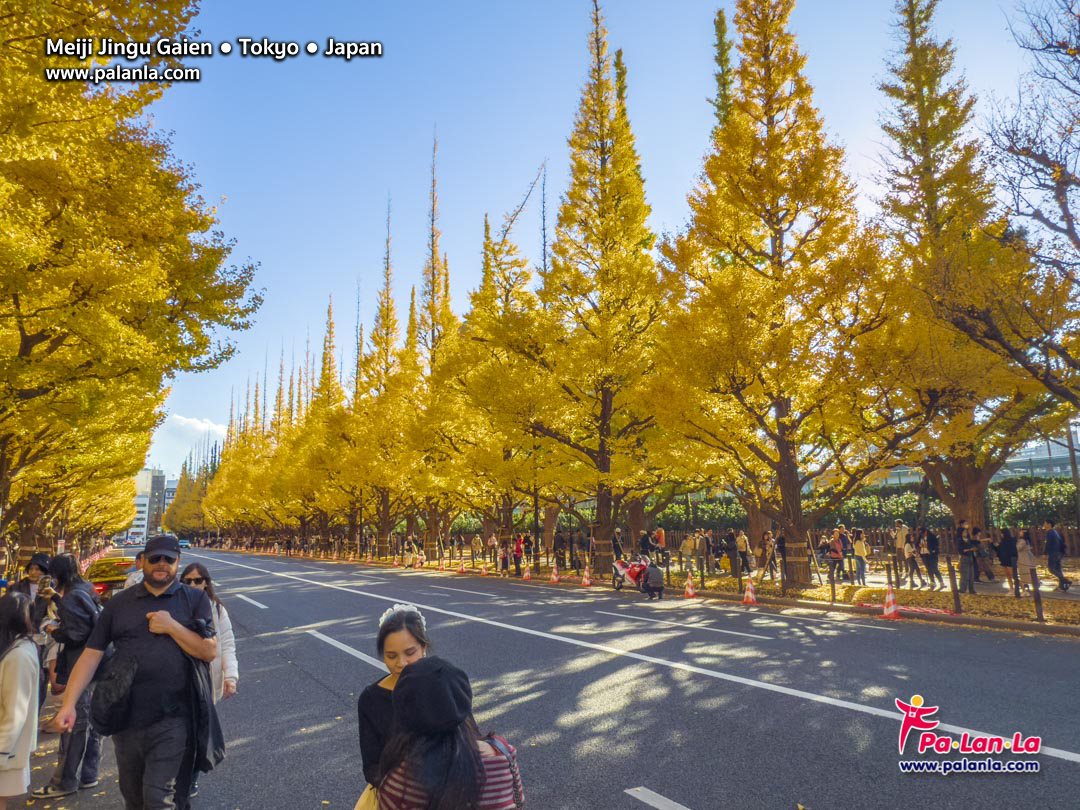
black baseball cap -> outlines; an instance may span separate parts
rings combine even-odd
[[[172,561],[176,561],[180,555],[180,549],[178,541],[175,537],[164,535],[155,535],[148,539],[143,550],[143,554],[147,558],[158,555],[162,555],[167,557]]]

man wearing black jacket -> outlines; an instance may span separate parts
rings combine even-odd
[[[133,681],[123,702],[128,708],[126,721],[113,732],[120,787],[127,810],[188,810],[190,785],[198,755],[201,717],[199,702],[193,699],[193,680],[209,676],[207,668],[199,662],[212,662],[218,652],[210,602],[205,592],[180,583],[178,577],[180,551],[177,538],[165,535],[151,536],[144,549],[144,581],[120,592],[109,600],[71,674],[55,723],[63,730],[74,728],[77,702],[90,683],[110,643],[115,647],[114,666],[118,660],[133,671]]]
[[[63,645],[56,659],[56,681],[58,685],[66,684],[71,670],[82,651],[96,623],[100,609],[97,597],[91,585],[81,577],[77,561],[71,554],[62,554],[53,558],[49,564],[49,574],[55,579],[60,598],[58,609],[58,623],[46,625],[46,630],[56,642]],[[61,734],[58,752],[58,764],[50,783],[31,792],[35,798],[54,798],[72,794],[79,790],[97,786],[102,737],[90,726],[89,718],[92,686],[86,689],[75,705],[76,716],[73,728]]]
[[[1067,591],[1071,585],[1071,581],[1063,575],[1062,562],[1065,552],[1064,541],[1060,533],[1056,530],[1054,521],[1046,520],[1043,527],[1046,531],[1045,542],[1045,550],[1048,560],[1048,567],[1050,571],[1059,581],[1058,590]]]

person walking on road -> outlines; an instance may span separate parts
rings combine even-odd
[[[228,612],[218,596],[207,568],[202,563],[191,563],[182,570],[181,583],[205,592],[210,599],[218,642],[218,655],[211,663],[211,674],[214,687],[214,699],[215,703],[224,698],[229,698],[236,694],[238,683],[238,662],[236,654],[235,637]]]
[[[57,655],[55,667],[56,684],[66,685],[69,676],[96,624],[101,607],[93,587],[81,577],[78,563],[71,554],[60,554],[50,562],[50,575],[55,579],[60,596],[58,623],[47,625],[47,631],[55,642],[62,646]],[[72,729],[61,734],[58,750],[58,763],[50,782],[31,792],[34,798],[56,798],[76,793],[80,789],[88,789],[99,785],[98,773],[102,741],[101,736],[90,724],[91,685],[76,704],[76,720]]]
[[[385,775],[378,789],[378,810],[460,810],[464,808],[482,808],[486,810],[513,810],[524,806],[524,794],[514,748],[504,739],[492,734],[481,736],[472,714],[472,691],[467,675],[453,664],[438,657],[428,657],[406,666],[399,677],[392,697],[397,730],[385,748],[381,766]]]
[[[113,596],[105,606],[69,678],[54,724],[64,731],[75,728],[78,701],[89,686],[110,644],[116,650],[108,670],[118,667],[135,670],[126,699],[128,709],[126,725],[113,733],[120,788],[127,810],[186,810],[189,806],[188,795],[194,768],[203,764],[196,759],[206,740],[195,726],[203,710],[193,704],[192,695],[201,676],[209,680],[208,665],[218,654],[211,604],[207,594],[178,582],[180,551],[176,537],[156,534],[148,540],[144,549],[144,581]],[[198,666],[208,667],[202,675],[194,668]]]
[[[425,619],[414,605],[396,604],[381,615],[376,641],[376,648],[389,673],[364,689],[358,699],[359,738],[363,775],[368,784],[358,804],[357,808],[376,808],[376,789],[384,776],[380,764],[387,741],[395,728],[393,706],[393,694],[404,667],[423,658],[431,646],[427,632]]]
[[[217,633],[219,654],[211,663],[210,672],[214,692],[213,699],[215,703],[223,699],[232,697],[237,692],[238,678],[238,662],[236,654],[235,638],[229,614],[216,593],[208,570],[200,563],[191,563],[182,570],[180,579],[182,584],[204,591],[210,599]],[[195,797],[199,791],[197,771],[193,777],[188,797]]]
[[[29,787],[31,776],[30,757],[37,745],[38,713],[37,693],[40,665],[38,649],[31,637],[34,631],[30,615],[32,599],[20,591],[10,591],[0,599],[0,748],[5,754],[0,760],[0,810],[7,810],[7,799],[23,795]]]
[[[1071,581],[1063,575],[1062,562],[1065,555],[1064,540],[1055,527],[1054,521],[1047,519],[1042,526],[1046,530],[1045,545],[1045,550],[1048,560],[1048,567],[1050,571],[1059,581],[1058,589],[1064,592],[1068,590],[1071,585]]]

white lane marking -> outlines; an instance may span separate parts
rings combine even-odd
[[[498,598],[497,595],[463,589],[432,585],[430,587],[449,591],[460,592],[488,597],[491,598]]]
[[[416,607],[440,614],[588,649],[604,652],[616,657],[623,657],[785,695],[883,718],[895,724],[899,719],[897,710],[889,710],[753,679],[681,662],[624,650],[611,646],[518,626],[429,605],[412,602]],[[215,558],[219,562],[297,581],[392,603],[407,601],[403,598],[363,592],[330,583],[322,583],[296,576],[267,570],[248,565]],[[1080,764],[1080,754],[1043,745],[1039,753]],[[1004,736],[940,722],[938,728],[956,734],[966,733],[970,736]]]
[[[234,593],[233,595],[259,608],[264,609],[268,609],[268,606],[246,596],[238,593]]]
[[[638,787],[625,790],[624,792],[642,802],[660,810],[690,810],[690,808],[671,800],[644,787]]]
[[[767,640],[774,640],[773,637],[735,631],[726,630],[695,623],[689,623],[685,622],[681,623],[643,617],[625,613],[616,613],[604,611],[593,611],[600,614],[622,618],[662,624],[685,629],[687,628],[728,634],[745,637]]]
[[[370,664],[383,671],[388,673],[389,671],[383,662],[352,647],[325,635],[315,630],[307,630],[308,634],[336,648]]]

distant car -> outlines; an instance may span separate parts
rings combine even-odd
[[[107,557],[99,559],[92,563],[87,570],[85,577],[92,585],[102,601],[106,601],[117,592],[123,589],[127,575],[135,568],[135,557],[124,557]]]
[[[178,541],[180,549],[190,548],[190,542],[187,538],[182,538]]]

